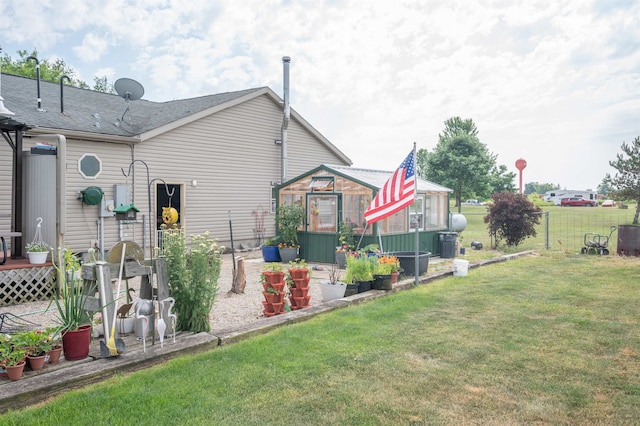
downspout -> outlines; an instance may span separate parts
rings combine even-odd
[[[291,58],[287,56],[282,57],[283,65],[283,70],[284,78],[283,83],[284,115],[281,130],[281,183],[286,181],[287,173],[287,131],[290,118],[289,91],[289,70]]]
[[[28,60],[34,60],[36,63],[36,67],[37,89],[37,110],[40,112],[46,112],[46,110],[42,108],[41,103],[40,79],[40,64],[39,60],[35,57],[34,56],[30,56],[25,59]]]

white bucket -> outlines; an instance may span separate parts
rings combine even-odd
[[[467,276],[468,269],[469,265],[469,261],[460,259],[454,259],[453,264],[453,275],[456,276]]]

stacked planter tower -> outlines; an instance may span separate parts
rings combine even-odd
[[[263,313],[266,317],[270,317],[276,315],[284,313],[285,303],[285,297],[286,293],[285,288],[286,284],[284,271],[263,271],[262,274],[263,295],[265,299],[262,303],[264,307]]]
[[[310,279],[307,268],[289,268],[289,276],[291,280],[289,301],[292,310],[302,309],[310,306],[310,300],[311,296],[308,294],[309,290],[309,285]]]

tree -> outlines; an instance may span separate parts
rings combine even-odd
[[[484,222],[489,224],[489,233],[495,242],[495,246],[498,246],[502,240],[505,240],[507,246],[516,246],[530,236],[536,237],[535,225],[540,223],[539,219],[542,209],[536,206],[523,194],[511,192],[501,192],[492,194],[492,201],[488,208],[488,215],[484,217]]]
[[[495,166],[495,164],[490,173],[490,185],[491,193],[501,192],[506,191],[514,192],[516,189],[515,183],[516,173],[514,172],[507,172],[507,168],[506,165]]]
[[[64,84],[86,89],[90,88],[86,82],[77,78],[75,70],[67,65],[62,59],[57,59],[52,63],[47,59],[38,59],[40,67],[40,80],[59,83],[61,77],[66,75],[70,81],[63,81]],[[37,59],[37,49],[30,54],[25,50],[16,51],[20,58],[14,61],[9,55],[0,57],[0,61],[2,66],[2,72],[9,74],[32,78],[37,78],[36,61],[28,58],[32,57]],[[95,77],[93,90],[109,93],[113,93],[113,85],[109,83],[107,77]]]
[[[615,160],[609,161],[609,163],[617,172],[614,177],[607,173],[602,183],[611,187],[610,193],[613,199],[621,201],[626,200],[632,200],[636,201],[636,210],[632,224],[639,224],[640,208],[640,135],[630,144],[623,142],[621,148],[623,154],[618,153]],[[624,154],[629,157],[625,158]]]
[[[538,194],[543,194],[549,191],[560,189],[560,186],[555,184],[547,183],[530,182],[525,184],[524,193],[527,194],[537,193]]]
[[[478,130],[472,119],[462,119],[458,117],[454,117],[445,121],[445,128],[439,136],[439,141],[435,149],[431,153],[421,149],[418,153],[418,174],[429,180],[453,189],[453,194],[460,213],[462,198],[487,198],[493,191],[501,189],[508,189],[513,186],[509,183],[516,175],[506,173],[506,167],[496,165],[496,156],[489,152],[486,146],[480,142],[477,136]]]

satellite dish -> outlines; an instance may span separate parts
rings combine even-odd
[[[114,84],[114,88],[118,94],[120,96],[127,100],[137,100],[141,98],[144,94],[144,89],[142,85],[138,82],[132,79],[126,78],[119,78]]]
[[[119,78],[114,84],[114,88],[118,94],[126,100],[127,106],[121,117],[114,123],[118,128],[123,121],[124,123],[124,118],[127,112],[130,112],[130,101],[140,99],[144,94],[144,89],[142,85],[138,82],[132,79],[126,78]]]

